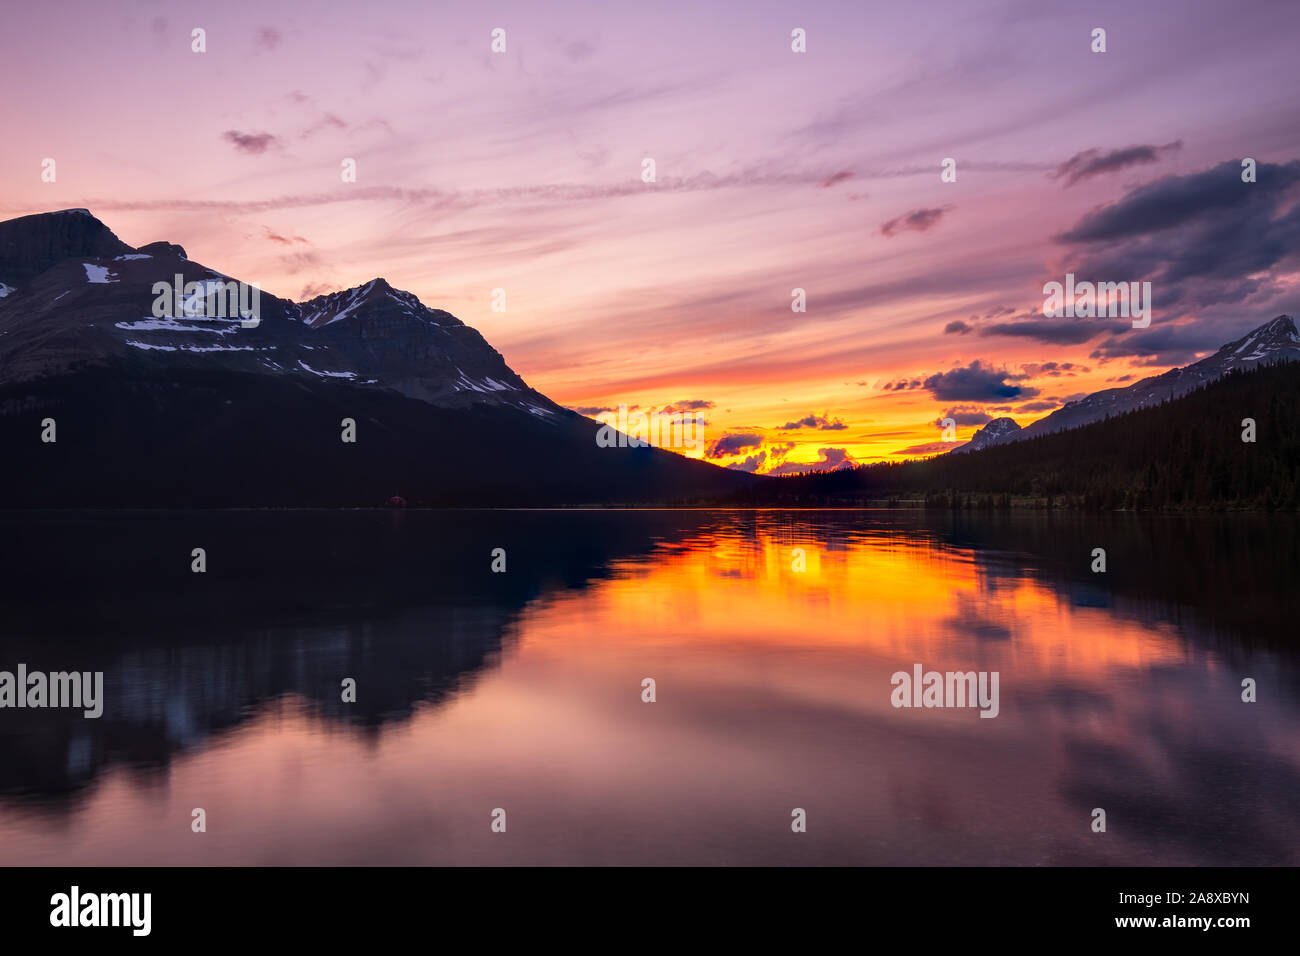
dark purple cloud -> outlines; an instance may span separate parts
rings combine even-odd
[[[925,232],[937,224],[942,217],[954,207],[950,205],[936,208],[922,208],[913,210],[903,215],[887,221],[880,228],[880,232],[887,239],[905,231]]]
[[[707,400],[680,400],[664,407],[661,411],[665,413],[670,413],[711,409],[715,407],[715,403]]]
[[[1240,160],[1232,159],[1190,175],[1168,176],[1136,188],[1116,202],[1091,210],[1057,240],[1072,246],[1073,272],[1082,279],[1094,281],[1151,281],[1156,321],[1175,319],[1223,305],[1271,307],[1288,294],[1280,274],[1295,267],[1300,254],[1300,159],[1283,164],[1258,163],[1256,183],[1242,182]]]
[[[1039,389],[1015,384],[1016,377],[1005,370],[998,370],[984,364],[979,360],[974,360],[967,366],[932,375],[925,379],[924,386],[935,399],[946,401],[991,402],[1022,398],[1032,398],[1039,394]]]
[[[1089,356],[1104,362],[1118,358],[1138,357],[1146,359],[1145,365],[1181,365],[1196,360],[1198,354],[1215,350],[1249,330],[1248,324],[1234,328],[1204,322],[1191,324],[1155,326],[1148,330],[1135,331],[1123,336],[1118,336],[1101,343]]]
[[[1031,377],[1036,377],[1044,375],[1053,377],[1072,376],[1082,373],[1087,373],[1091,371],[1089,367],[1077,363],[1049,361],[1044,363],[1029,363],[1022,366],[1024,374]]]
[[[886,391],[896,391],[916,389],[922,387],[922,381],[919,379],[901,379],[891,382],[886,383],[881,387]]]
[[[289,245],[297,243],[310,244],[308,240],[300,236],[285,236],[273,231],[268,227],[263,227],[265,236],[268,240],[278,244]]]
[[[1148,145],[1137,145],[1106,152],[1094,148],[1077,153],[1059,165],[1049,176],[1054,179],[1064,179],[1066,188],[1088,178],[1117,171],[1134,166],[1156,162],[1165,156],[1178,151],[1182,148],[1182,141],[1178,140],[1162,146]]]
[[[958,406],[949,408],[940,415],[933,424],[937,427],[943,428],[945,419],[952,419],[955,424],[959,426],[984,425],[993,419],[984,409]]]
[[[278,145],[278,137],[268,133],[245,133],[235,130],[228,130],[222,136],[238,150],[250,154],[262,154],[270,147]]]
[[[1117,334],[1131,327],[1131,323],[1104,322],[1082,319],[1064,319],[1038,318],[1006,323],[998,323],[979,329],[981,336],[1001,336],[1029,338],[1044,343],[1056,345],[1074,345],[1089,341],[1105,333]]]
[[[819,430],[842,430],[848,427],[843,421],[830,419],[825,416],[818,416],[813,413],[801,419],[789,422],[781,426],[779,430],[785,431],[806,428],[811,428]]]
[[[752,448],[757,449],[762,445],[762,436],[755,433],[740,433],[736,434],[725,435],[711,443],[705,453],[705,457],[709,459],[721,458],[740,453]]]

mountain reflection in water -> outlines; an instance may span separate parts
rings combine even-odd
[[[1296,864],[1300,790],[1295,519],[1287,517],[1154,517],[880,511],[625,511],[0,513],[0,669],[104,671],[104,717],[92,721],[66,710],[0,710],[0,862],[8,864],[1196,864]],[[918,664],[937,671],[999,671],[1000,715],[988,721],[970,709],[894,709],[890,676]],[[190,832],[192,808],[207,810],[208,833]],[[207,573],[190,572],[192,548],[206,548]],[[1107,833],[1090,832],[1092,808],[1107,810]],[[1107,573],[1089,571],[1094,547],[1107,549]],[[791,833],[791,809],[807,810],[807,833]],[[507,809],[507,833],[490,832],[490,812]],[[506,549],[507,572],[491,573],[492,549]],[[357,703],[342,703],[340,682],[356,679]],[[1244,677],[1257,681],[1258,702],[1241,702]],[[657,701],[641,701],[642,678],[656,679]],[[806,570],[792,571],[793,549],[803,548]]]

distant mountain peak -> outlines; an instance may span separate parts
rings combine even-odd
[[[158,241],[137,247],[136,253],[153,256],[172,256],[184,259],[188,257],[183,247],[178,244],[162,241]]]
[[[425,306],[414,294],[394,287],[384,278],[378,277],[358,286],[322,295],[297,303],[302,315],[302,322],[312,328],[318,329],[377,308],[383,308],[385,302],[392,302],[391,312],[437,324],[460,324],[448,314]]]
[[[1127,387],[1105,389],[1064,404],[1061,408],[1021,429],[1010,430],[997,437],[988,437],[979,445],[974,444],[994,422],[978,433],[971,442],[957,450],[973,451],[991,444],[1000,444],[1079,427],[1105,418],[1153,406],[1177,398],[1235,371],[1253,368],[1262,363],[1300,361],[1300,333],[1292,316],[1282,314],[1258,326],[1239,338],[1224,345],[1211,355],[1194,363],[1143,379]]]
[[[25,216],[0,222],[0,281],[16,286],[35,277],[60,262],[73,257],[100,258],[133,253],[134,249],[122,241],[103,223],[85,209],[77,208]]]
[[[965,452],[976,451],[993,444],[999,443],[1022,431],[1020,424],[1010,417],[999,417],[991,420],[976,432],[969,442],[951,450],[955,452]]]
[[[1291,316],[1283,314],[1257,327],[1239,339],[1225,345],[1218,350],[1216,356],[1228,354],[1235,356],[1253,355],[1259,353],[1258,358],[1266,357],[1267,352],[1274,349],[1300,345],[1300,334]]]

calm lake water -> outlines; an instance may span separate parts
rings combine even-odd
[[[176,512],[0,514],[0,669],[104,671],[104,715],[96,721],[65,710],[0,709],[0,864],[1174,864],[1295,864],[1300,861],[1300,537],[1294,517],[1103,517],[879,511]],[[894,708],[891,674],[924,670],[999,672],[999,716],[988,720],[969,708]],[[207,573],[190,572],[194,547],[206,548]],[[193,808],[206,810],[207,833],[190,832]],[[357,680],[357,702],[341,702],[342,679]],[[506,573],[491,573],[493,548],[506,549]],[[1106,833],[1092,833],[1092,808],[1106,810]],[[806,810],[807,832],[792,833],[792,809]],[[1090,571],[1096,547],[1106,549],[1107,573]],[[506,810],[506,833],[491,832],[493,809]],[[1241,701],[1245,677],[1257,682],[1257,703]],[[642,702],[645,677],[656,680],[656,702]]]

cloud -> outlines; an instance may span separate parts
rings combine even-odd
[[[710,444],[705,453],[705,457],[709,459],[715,459],[737,454],[752,448],[756,449],[760,447],[762,442],[762,437],[755,433],[741,433],[725,435]]]
[[[1283,164],[1258,163],[1256,183],[1242,183],[1240,161],[1232,159],[1193,174],[1165,177],[1132,190],[1116,202],[1093,209],[1056,239],[1070,246],[1075,275],[1094,280],[1151,281],[1157,321],[1196,314],[1212,305],[1258,303],[1261,308],[1286,292],[1281,273],[1293,269],[1300,254],[1300,159]]]
[[[922,383],[920,379],[902,379],[882,384],[882,389],[886,391],[898,391],[915,389],[921,387]]]
[[[275,49],[280,43],[283,37],[280,31],[273,27],[265,26],[258,29],[255,39],[255,45],[263,49],[270,50]]]
[[[953,320],[946,324],[943,330],[944,334],[960,334],[965,335],[972,331],[974,327],[962,320]]]
[[[787,422],[778,429],[784,431],[806,428],[814,428],[818,430],[843,430],[848,427],[842,420],[831,420],[825,416],[818,416],[813,413],[803,418],[795,421]]]
[[[255,155],[264,153],[268,148],[279,145],[278,137],[268,133],[245,133],[235,130],[229,130],[223,133],[223,138],[232,144],[237,150]]]
[[[1300,159],[1283,165],[1264,163],[1257,164],[1257,183],[1242,183],[1240,162],[1229,160],[1201,172],[1180,176],[1170,175],[1134,189],[1117,202],[1099,207],[1084,215],[1073,228],[1058,237],[1061,241],[1082,243],[1109,242],[1138,237],[1184,225],[1194,225],[1225,216],[1232,217],[1246,211],[1250,218],[1268,218],[1283,198],[1280,194],[1300,181]]]
[[[781,443],[775,443],[768,445],[766,449],[771,461],[775,463],[779,460],[783,460],[796,446],[796,442],[785,442]]]
[[[1196,360],[1201,353],[1216,351],[1225,343],[1239,337],[1239,334],[1208,323],[1161,326],[1113,338],[1102,343],[1091,353],[1089,357],[1105,362],[1113,359],[1139,357],[1148,365],[1181,365]]]
[[[981,408],[965,406],[957,406],[946,409],[933,424],[937,427],[941,428],[945,427],[944,419],[952,419],[957,426],[983,425],[992,420],[992,416]]]
[[[1153,163],[1170,154],[1181,150],[1183,141],[1179,140],[1162,146],[1148,145],[1136,145],[1104,153],[1096,148],[1079,152],[1062,163],[1048,176],[1053,179],[1065,179],[1064,187],[1069,187],[1084,179],[1117,171],[1137,165]]]
[[[1058,407],[1057,401],[1048,401],[1046,400],[1027,403],[1019,406],[1014,410],[1019,414],[1025,414],[1053,410]]]
[[[765,463],[766,457],[766,453],[761,451],[748,457],[741,462],[725,466],[730,469],[751,473],[755,472]]]
[[[966,444],[966,442],[950,442],[937,441],[911,446],[891,452],[895,455],[928,455],[947,452]]]
[[[243,213],[330,205],[349,202],[394,201],[434,211],[456,211],[494,205],[515,208],[521,203],[577,203],[646,196],[646,188],[637,176],[630,181],[546,183],[464,190],[452,190],[424,187],[378,186],[310,193],[288,194],[259,199],[211,200],[184,196],[149,199],[127,199],[112,197],[78,199],[82,207],[114,211],[220,211]],[[781,171],[758,167],[720,175],[707,171],[687,176],[659,176],[653,193],[704,193],[724,190],[818,183],[826,178],[826,173]],[[244,152],[257,153],[281,146],[281,140],[273,134],[229,130],[222,137]],[[880,296],[880,289],[851,290],[841,306],[853,305],[863,296]],[[354,128],[360,130],[375,124],[387,127],[387,122],[378,119]],[[835,295],[819,299],[819,304],[834,304]],[[953,279],[954,285],[964,281],[959,275]]]
[[[312,251],[299,251],[279,258],[280,265],[288,275],[295,275],[305,270],[319,267],[322,263],[321,255]]]
[[[996,370],[975,359],[967,366],[932,375],[924,380],[924,386],[934,398],[943,401],[993,402],[1019,398],[1032,398],[1039,394],[1038,389],[1013,383],[1017,377],[1004,370]]]
[[[1029,363],[1021,366],[1022,371],[1026,376],[1035,377],[1046,375],[1051,377],[1072,376],[1082,373],[1087,373],[1091,371],[1090,367],[1076,363],[1051,361],[1044,363]]]
[[[678,412],[711,409],[715,407],[715,403],[707,400],[681,400],[665,406],[660,411],[667,413],[674,413]]]
[[[803,474],[815,471],[837,470],[841,468],[851,467],[857,463],[845,449],[841,448],[819,448],[820,459],[813,463],[799,463],[787,462],[772,469],[766,474],[773,475]]]
[[[597,52],[597,40],[578,37],[568,41],[563,44],[564,53],[569,60],[576,63],[588,60]]]
[[[850,171],[842,170],[836,172],[822,180],[818,185],[822,188],[830,188],[853,177],[854,174]]]
[[[272,231],[269,227],[263,226],[265,237],[270,241],[280,244],[289,245],[296,243],[310,244],[308,240],[300,236],[287,237]]]
[[[886,222],[880,227],[881,234],[888,238],[906,231],[924,232],[936,225],[940,219],[944,215],[954,207],[950,205],[936,208],[921,208],[913,210],[901,216]]]
[[[324,130],[331,129],[347,129],[347,123],[337,116],[331,113],[325,113],[320,119],[302,131],[300,138],[307,139]]]
[[[341,290],[341,286],[325,283],[309,283],[300,291],[297,301],[304,302],[317,297]]]
[[[1043,343],[1058,345],[1074,345],[1089,341],[1104,333],[1116,334],[1131,327],[1131,323],[1100,322],[1083,319],[1053,319],[1044,318],[1004,323],[997,323],[980,329],[980,336],[1005,336],[1030,338]]]
[[[592,417],[603,413],[616,411],[616,409],[606,406],[566,406],[571,410],[583,416]]]

